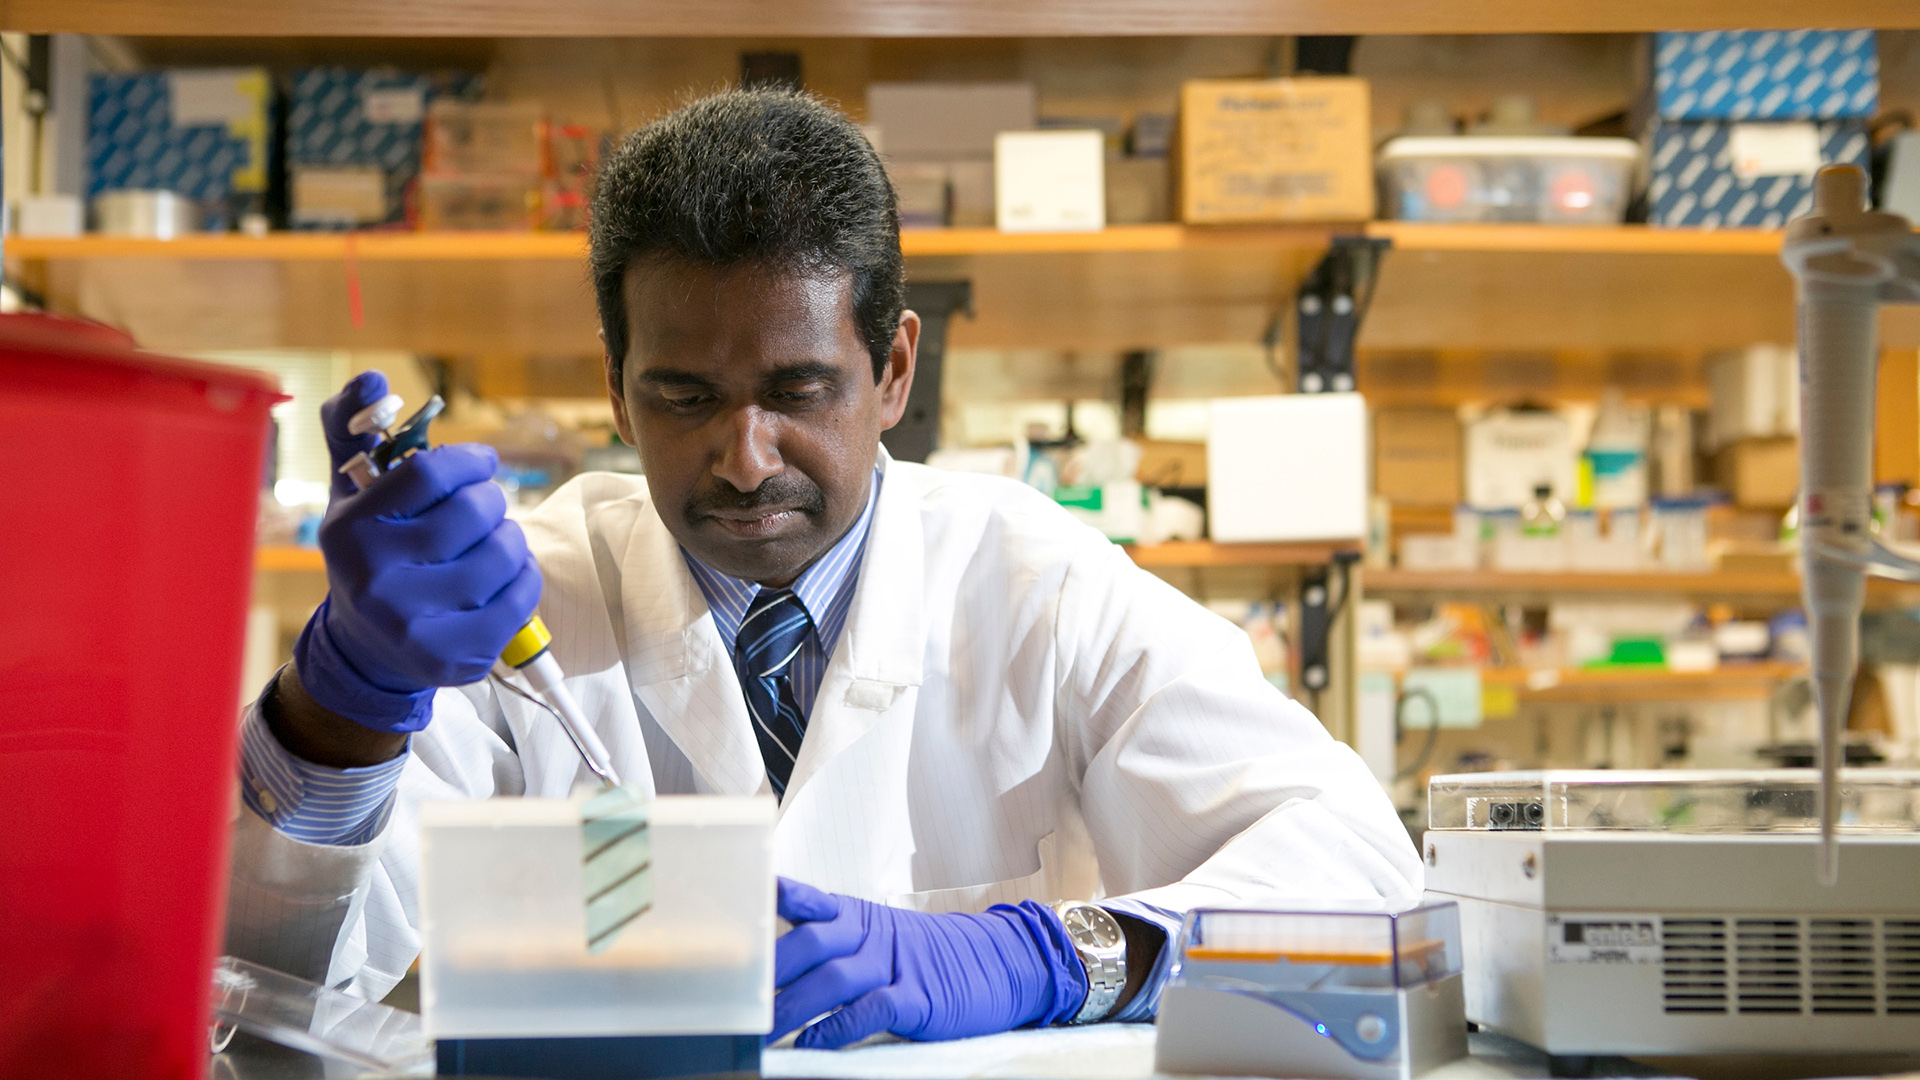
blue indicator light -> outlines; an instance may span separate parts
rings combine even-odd
[[[1328,1036],[1328,1030],[1325,1024],[1316,1024],[1315,1029],[1318,1034],[1322,1036]]]

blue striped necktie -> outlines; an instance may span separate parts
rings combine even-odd
[[[804,735],[807,720],[796,700],[788,672],[813,625],[804,606],[791,590],[760,588],[741,623],[734,652],[735,666],[741,683],[772,788],[778,797],[784,796]]]

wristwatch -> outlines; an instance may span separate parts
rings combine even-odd
[[[1106,910],[1094,904],[1078,901],[1062,901],[1051,905],[1064,924],[1087,975],[1088,992],[1084,1004],[1068,1024],[1084,1024],[1103,1020],[1112,1013],[1125,987],[1127,978],[1125,936],[1116,918]]]

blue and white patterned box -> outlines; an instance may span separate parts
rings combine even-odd
[[[387,193],[388,221],[402,218],[404,189],[419,172],[426,105],[438,97],[478,98],[482,84],[481,77],[376,69],[321,67],[298,70],[292,78],[287,136],[288,156],[290,166],[376,167],[382,170]]]
[[[166,189],[191,197],[217,218],[233,195],[263,195],[267,188],[270,149],[272,81],[264,69],[181,69],[172,71],[92,76],[88,144],[89,194],[128,189]]]
[[[1718,121],[1661,121],[1649,129],[1647,139],[1651,180],[1648,192],[1649,222],[1661,226],[1778,228],[1811,210],[1813,173],[1806,171],[1743,176],[1736,170],[1732,145],[1738,122]],[[1864,167],[1868,164],[1869,144],[1865,120],[1845,119],[1807,124],[1817,136],[1820,164],[1851,163]]]
[[[1677,120],[1871,118],[1878,106],[1879,76],[1876,36],[1872,30],[1662,32],[1654,35],[1654,113],[1661,118]]]

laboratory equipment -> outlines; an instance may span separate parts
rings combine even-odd
[[[1909,1052],[1920,1043],[1920,831],[1920,771],[1848,770],[1836,787],[1848,837],[1842,875],[1834,887],[1816,882],[1821,802],[1818,776],[1809,770],[1691,771],[1564,771],[1437,775],[1429,786],[1429,828],[1423,837],[1428,895],[1460,904],[1467,1018],[1557,1055],[1748,1053],[1828,1054]]]
[[[227,955],[214,967],[212,983],[215,1022],[212,1033],[212,1051],[224,1051],[236,1030],[291,1048],[388,1075],[432,1076],[433,1046],[424,1034],[419,1015],[352,995]]]
[[[1837,881],[1840,750],[1858,658],[1858,628],[1867,573],[1920,581],[1920,563],[1888,550],[1871,532],[1872,441],[1880,303],[1920,301],[1920,241],[1905,217],[1866,210],[1866,175],[1856,166],[1829,166],[1815,177],[1812,214],[1789,223],[1781,257],[1796,281],[1801,367],[1801,491],[1799,511],[1802,558],[1802,595],[1809,618],[1813,676],[1820,719],[1821,837],[1820,879],[1827,884]]]
[[[1334,1080],[1408,1080],[1468,1053],[1462,994],[1460,912],[1450,901],[1398,913],[1199,909],[1184,920],[1171,973],[1158,1010],[1155,1072],[1229,1076],[1266,1076]]]
[[[607,750],[566,687],[563,673],[550,651],[551,634],[536,614],[511,639],[492,675],[497,686],[547,712],[561,726],[591,772],[612,787],[621,783]],[[405,402],[397,395],[389,394],[356,413],[349,421],[350,434],[377,433],[378,442],[372,450],[358,453],[338,470],[349,477],[357,488],[363,488],[410,455],[428,448],[428,424],[444,410],[444,400],[437,394],[398,427],[392,426]],[[507,678],[516,671],[524,676],[533,689],[529,692]]]
[[[760,1038],[772,1028],[774,912],[772,833],[776,804],[770,797],[668,796],[646,802],[649,859],[641,866],[651,906],[595,951],[587,861],[600,838],[593,835],[590,798],[508,798],[421,805],[422,1007],[427,1033],[437,1040],[440,1073],[556,1077],[600,1075],[665,1076],[757,1069]]]
[[[1640,151],[1636,142],[1623,138],[1472,135],[1391,138],[1379,152],[1377,170],[1385,215],[1404,220],[1438,222],[1524,221],[1563,224],[1609,224],[1623,220]]]
[[[35,315],[0,315],[0,449],[11,464],[0,547],[0,681],[8,689],[5,719],[0,722],[0,812],[9,826],[0,859],[0,1076],[36,1074],[55,1064],[62,1075],[198,1078],[206,1074],[209,972],[217,954],[237,748],[236,713],[270,405],[283,399],[265,375],[139,353],[125,336],[105,327]]]

